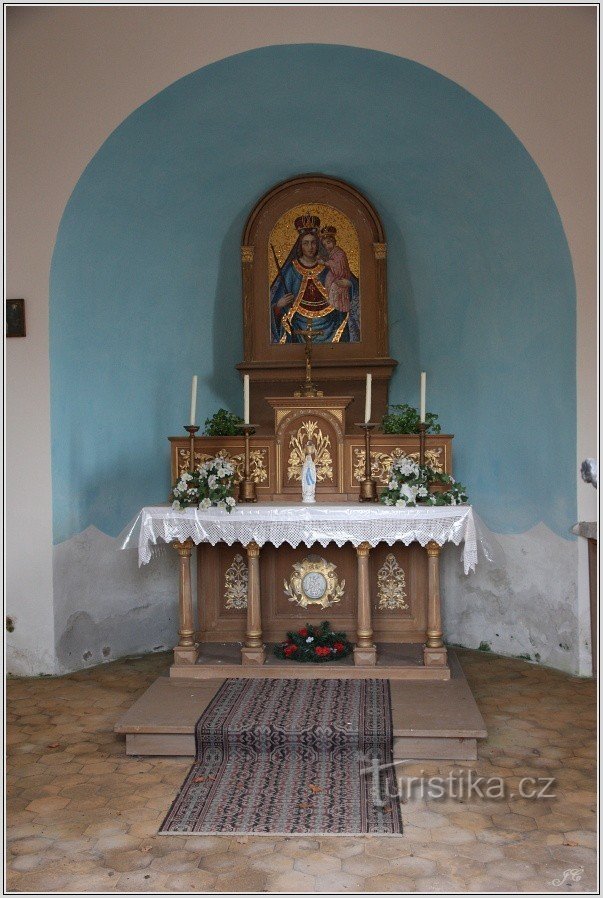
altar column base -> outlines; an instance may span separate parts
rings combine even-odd
[[[441,619],[441,608],[440,585],[439,563],[441,548],[437,542],[431,540],[426,547],[428,558],[428,597],[426,643],[423,650],[425,667],[447,667],[447,650],[443,642],[443,635]]]
[[[360,666],[375,666],[377,661],[376,648],[373,642],[373,635],[371,613],[370,579],[369,574],[369,560],[370,546],[368,542],[362,542],[356,549],[357,554],[358,574],[357,643],[354,649],[354,664]]]
[[[190,538],[181,543],[177,542],[173,543],[174,547],[179,554],[179,643],[174,649],[174,661],[176,665],[194,665],[198,657],[198,647],[195,641],[195,636],[191,574],[191,557],[194,543]]]
[[[265,661],[265,647],[262,640],[261,611],[260,582],[259,555],[261,550],[257,543],[251,542],[246,547],[248,563],[248,588],[247,611],[247,622],[245,638],[245,643],[241,650],[241,664],[246,665],[263,665]]]

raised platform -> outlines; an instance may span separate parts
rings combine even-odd
[[[370,668],[373,677],[382,677],[391,679],[392,708],[394,737],[394,755],[395,759],[438,760],[475,760],[477,756],[477,740],[487,737],[485,725],[455,653],[449,649],[450,677],[448,681],[430,682],[392,680],[381,666]],[[257,671],[254,676],[294,677],[300,669],[321,667],[320,676],[324,676],[326,668],[340,678],[343,672],[341,665],[299,665],[289,661],[286,665],[274,658],[274,664],[268,663],[260,668],[247,668],[243,675],[239,664],[237,674],[226,673],[230,665],[225,665],[223,677],[185,679],[180,675],[159,677],[149,688],[115,724],[114,732],[126,735],[126,753],[130,755],[172,755],[195,756],[195,724],[226,676],[249,676],[249,670]],[[359,669],[350,664],[351,677]],[[273,672],[282,667],[286,668],[284,673]],[[305,672],[303,677],[311,677],[313,673]]]
[[[173,664],[170,669],[170,676],[174,678],[197,679],[207,679],[239,677],[246,678],[264,677],[309,679],[314,677],[325,678],[381,678],[393,680],[441,681],[450,679],[450,667],[425,666],[423,658],[423,643],[377,643],[377,664],[372,666],[355,665],[353,655],[336,662],[312,664],[279,659],[273,654],[272,646],[266,645],[266,662],[261,665],[241,665],[241,643],[202,643],[196,664]]]

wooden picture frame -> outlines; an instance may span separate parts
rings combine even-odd
[[[291,395],[302,378],[305,346],[299,335],[310,320],[321,335],[312,344],[312,366],[317,386],[328,395],[347,395],[353,397],[351,421],[361,420],[366,374],[372,373],[374,413],[380,416],[386,411],[388,384],[397,362],[389,357],[387,307],[387,246],[380,218],[368,199],[354,186],[323,174],[300,175],[275,186],[258,201],[246,222],[241,245],[243,305],[244,359],[237,367],[241,372],[251,375],[251,414],[254,422],[267,427],[270,417],[264,396]],[[318,244],[311,265],[302,253],[302,240],[312,233]],[[333,248],[328,249],[328,231],[335,235],[335,249],[344,268],[335,269]],[[280,299],[289,303],[275,313],[275,305]],[[335,285],[347,284],[338,295],[331,292]]]
[[[10,299],[6,300],[6,308],[5,329],[6,337],[26,337],[25,311],[24,298]]]

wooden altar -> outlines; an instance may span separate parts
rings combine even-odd
[[[434,542],[424,548],[417,543],[355,547],[351,544],[304,547],[265,545],[260,554],[257,545],[225,544],[176,547],[184,566],[193,552],[197,553],[196,620],[192,637],[186,624],[185,643],[176,647],[172,676],[205,677],[215,675],[212,665],[195,663],[206,645],[243,643],[242,665],[263,665],[266,655],[263,644],[281,641],[288,630],[328,619],[334,628],[356,635],[355,666],[369,668],[378,663],[375,642],[399,646],[397,662],[390,648],[387,676],[434,679],[449,678],[440,620],[439,569],[440,546]],[[365,465],[364,437],[348,432],[347,410],[351,396],[325,397],[267,397],[266,404],[273,409],[273,433],[250,438],[251,477],[255,482],[260,502],[300,504],[300,476],[304,442],[313,440],[317,448],[317,503],[357,504]],[[332,567],[339,582],[346,584],[339,599],[333,604],[297,604],[283,589],[296,565],[304,565],[311,556]],[[371,468],[378,485],[385,486],[393,459],[404,455],[418,459],[419,447],[417,435],[378,435],[372,439]],[[196,438],[194,466],[219,455],[233,462],[239,480],[243,477],[244,437]],[[452,473],[452,435],[428,435],[425,455],[434,468]],[[172,481],[191,466],[189,438],[171,437]],[[266,675],[281,676],[290,663],[266,669]],[[233,654],[224,648],[224,658],[215,657],[216,649],[211,650],[220,669]],[[319,664],[319,675],[331,675]],[[248,675],[231,669],[229,675]],[[192,649],[191,639],[201,650]]]
[[[447,653],[442,634],[439,577],[440,548],[448,537],[407,544],[383,537],[377,541],[287,545],[283,542],[259,544],[254,540],[174,541],[179,558],[179,636],[169,677],[160,677],[115,724],[116,732],[125,734],[128,754],[194,754],[194,723],[226,677],[382,677],[391,679],[395,758],[474,759],[486,729],[454,652]],[[357,424],[364,421],[365,375],[372,374],[373,421],[379,422],[387,410],[390,380],[397,363],[388,353],[387,244],[378,212],[356,187],[323,175],[301,175],[275,187],[258,201],[245,224],[241,244],[244,356],[237,368],[251,379],[251,420],[256,426],[250,441],[250,476],[255,484],[259,507],[300,507],[300,477],[305,444],[314,443],[317,474],[316,500],[320,508],[360,509],[359,488],[365,473],[365,439]],[[284,639],[287,630],[327,619],[355,643],[354,655],[329,664],[299,664],[275,658],[270,644]],[[241,481],[245,458],[243,436],[197,437],[192,456],[189,437],[170,436],[172,483],[180,473],[219,455],[231,460]],[[376,433],[372,434],[370,468],[379,487],[386,486],[392,462],[402,455],[419,458],[419,436]],[[426,461],[437,470],[452,474],[452,434],[426,435]],[[300,571],[324,572],[333,588],[317,601],[298,590]],[[318,390],[303,391],[304,333],[315,324],[320,335],[312,347],[312,370]]]

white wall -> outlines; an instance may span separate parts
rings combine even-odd
[[[578,302],[578,439],[577,462],[596,453],[596,7],[489,8],[485,7],[343,8],[10,7],[7,12],[7,296],[26,298],[28,337],[7,341],[7,577],[8,612],[15,617],[16,629],[10,640],[10,670],[28,674],[55,671],[52,574],[48,348],[48,285],[50,261],[61,214],[80,173],[109,133],[136,107],[182,75],[231,54],[270,44],[334,41],[409,57],[455,80],[498,113],[522,141],[541,170],[558,205],[574,263]],[[592,520],[596,514],[596,493],[578,479],[579,519]],[[588,603],[586,553],[580,550],[579,605],[586,622]],[[581,669],[587,671],[588,657],[584,656]]]

